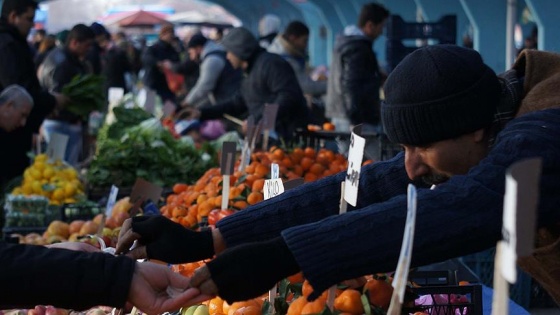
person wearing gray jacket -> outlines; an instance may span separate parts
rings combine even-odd
[[[195,34],[189,41],[187,45],[190,59],[200,62],[200,73],[195,85],[189,92],[183,102],[184,106],[188,105],[198,107],[214,104],[225,101],[231,97],[239,90],[242,78],[241,70],[234,69],[226,58],[226,52],[223,46],[208,39],[200,34]]]
[[[299,21],[292,21],[287,26],[284,32],[275,37],[271,45],[267,48],[268,52],[277,54],[283,57],[291,65],[295,72],[299,83],[304,93],[313,96],[322,95],[326,93],[327,89],[327,85],[326,81],[315,81],[311,79],[307,72],[306,65],[306,53],[309,37],[309,28],[303,23]]]

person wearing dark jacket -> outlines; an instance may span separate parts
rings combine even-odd
[[[32,54],[26,39],[32,27],[37,3],[32,0],[3,0],[0,18],[0,91],[8,86],[14,84],[20,85],[28,91],[32,97],[35,105],[30,114],[24,128],[20,128],[11,133],[9,137],[4,137],[0,142],[0,147],[9,148],[9,154],[0,154],[0,173],[8,180],[23,174],[24,170],[30,163],[27,153],[32,150],[32,143],[33,135],[37,133],[45,117],[50,114],[57,105],[61,106],[66,102],[66,98],[57,93],[51,93],[41,88],[36,73]]]
[[[124,256],[119,257],[99,252],[96,247],[85,243],[60,243],[46,247],[33,245],[11,244],[1,241],[0,246],[0,282],[3,288],[0,297],[0,309],[32,308],[36,305],[51,305],[61,308],[77,310],[83,310],[100,305],[123,308],[127,301],[143,312],[149,314],[160,314],[167,311],[176,311],[199,291],[195,289],[189,289],[189,279],[174,272],[168,267],[148,262],[141,263]]]
[[[179,63],[180,59],[179,54],[173,45],[174,37],[174,27],[170,24],[162,26],[159,35],[159,40],[154,44],[146,49],[142,56],[142,62],[145,73],[143,79],[144,84],[151,89],[153,89],[161,98],[163,102],[170,101],[175,102],[176,96],[169,88],[166,77],[164,73],[165,64],[169,62],[172,63]]]
[[[278,138],[291,139],[296,128],[306,126],[309,118],[306,102],[294,71],[287,61],[278,55],[267,52],[259,46],[258,41],[250,31],[242,27],[231,29],[221,42],[227,51],[227,57],[234,68],[242,68],[246,75],[241,85],[240,93],[236,94],[232,99],[222,103],[191,110],[191,118],[198,118],[204,120],[221,118],[224,113],[236,116],[247,112],[257,121],[262,119],[265,104],[278,104],[279,106],[276,122],[276,131]]]
[[[327,90],[325,114],[335,126],[337,130],[345,132],[350,130],[352,126],[360,124],[368,124],[374,128],[380,125],[380,105],[379,90],[381,85],[382,77],[376,56],[372,49],[373,42],[382,32],[389,13],[383,6],[373,3],[363,5],[360,13],[357,26],[353,25],[345,28],[343,36],[339,36],[336,41],[331,64]]]
[[[556,89],[560,83],[560,53],[526,50],[516,61],[512,69],[498,77],[475,50],[452,45],[435,45],[418,49],[404,58],[388,77],[384,87],[385,97],[381,112],[383,123],[390,140],[403,146],[404,151],[391,160],[372,163],[361,168],[356,207],[349,206],[348,213],[339,214],[340,186],[347,174],[343,172],[299,187],[240,211],[217,222],[215,229],[201,232],[190,231],[166,218],[130,219],[124,223],[116,253],[125,252],[136,238],[145,246],[130,251],[131,257],[142,257],[179,262],[193,261],[218,256],[196,271],[190,283],[209,297],[217,294],[230,303],[255,297],[267,291],[280,280],[301,270],[314,289],[309,298],[316,298],[329,287],[342,281],[373,273],[394,271],[397,265],[407,213],[407,185],[413,183],[418,187],[415,235],[411,267],[426,265],[478,252],[495,246],[502,234],[506,171],[513,163],[538,156],[543,161],[539,189],[536,247],[533,255],[518,258],[518,264],[539,282],[556,301],[560,303],[560,224],[560,162],[560,96]],[[181,240],[170,246],[169,239]]]
[[[76,75],[83,75],[91,73],[91,69],[84,61],[85,57],[91,46],[94,40],[94,33],[89,27],[83,24],[78,24],[73,27],[68,36],[66,46],[57,48],[49,54],[39,69],[39,78],[42,86],[50,91],[61,92],[64,86],[69,83]],[[43,125],[46,141],[49,142],[51,134],[55,132],[69,136],[65,155],[65,161],[74,166],[78,164],[83,145],[82,134],[82,130],[83,118],[67,110],[61,110],[60,112],[50,115]]]

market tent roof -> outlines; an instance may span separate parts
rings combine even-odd
[[[136,10],[138,11],[115,13],[107,16],[102,19],[103,23],[107,25],[117,24],[121,27],[148,26],[152,26],[165,23],[168,23],[166,19],[166,15],[160,13],[141,10]]]
[[[226,15],[222,15],[212,14],[207,12],[193,11],[186,11],[175,14],[167,17],[166,20],[171,23],[183,25],[193,25],[212,26],[231,27],[236,26],[237,22],[236,19]]]

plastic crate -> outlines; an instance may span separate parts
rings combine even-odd
[[[89,205],[69,204],[65,204],[60,207],[60,220],[67,222],[71,222],[75,220],[85,220],[83,221],[91,220],[97,215],[103,213],[105,209],[98,205]]]
[[[461,259],[465,265],[467,265],[479,278],[481,283],[489,287],[493,287],[494,264],[495,248],[494,248],[474,254],[462,257]],[[510,298],[519,305],[526,309],[529,309],[531,302],[531,294],[532,278],[527,274],[518,268],[517,277],[517,282],[513,285],[510,286]]]
[[[453,315],[461,314],[476,315],[483,315],[482,292],[482,286],[478,284],[475,285],[455,286],[429,286],[412,288],[412,292],[423,297],[423,304],[418,304],[419,299],[417,299],[415,305],[411,307],[403,307],[402,314],[407,314],[417,312],[423,312],[429,314],[433,314],[442,315],[446,314]]]

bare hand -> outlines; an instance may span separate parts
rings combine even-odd
[[[51,248],[65,249],[69,250],[87,252],[100,252],[100,249],[90,244],[82,242],[65,242],[61,243],[57,243],[45,246]]]
[[[128,297],[128,301],[144,313],[151,314],[159,314],[169,311],[174,311],[194,301],[193,298],[197,301],[201,298],[199,289],[189,287],[189,278],[183,276],[170,270],[167,266],[147,262],[142,263],[137,263],[133,276]]]
[[[212,297],[218,295],[218,289],[211,277],[211,273],[206,265],[198,268],[195,272],[193,276],[190,281],[190,286],[194,288],[198,288],[201,294]]]
[[[132,219],[130,218],[125,220],[123,224],[119,233],[118,240],[116,248],[116,254],[124,253],[125,255],[134,259],[144,259],[148,258],[145,245],[139,245],[132,249],[131,248],[135,241],[140,239],[141,235],[132,231]]]

